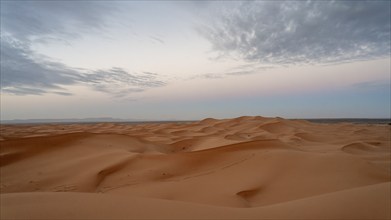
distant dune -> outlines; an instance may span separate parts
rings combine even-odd
[[[58,119],[23,119],[5,120],[1,120],[2,125],[3,124],[24,124],[43,123],[84,123],[103,122],[121,122],[126,120],[108,117],[103,118],[78,118]]]
[[[391,208],[391,126],[384,124],[360,124],[344,123],[320,124],[302,120],[288,120],[280,118],[244,117],[220,120],[209,118],[198,122],[130,124],[117,123],[16,125],[0,125],[0,164],[1,168],[0,191],[0,219],[198,219],[390,219]]]

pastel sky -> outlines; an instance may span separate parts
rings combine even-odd
[[[390,14],[390,1],[5,1],[1,0],[1,119],[36,119],[108,117],[128,119],[159,120],[191,120],[209,117],[226,118],[248,115],[276,116],[292,118],[390,118],[391,111]]]

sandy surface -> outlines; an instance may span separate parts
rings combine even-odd
[[[390,219],[391,157],[391,125],[358,125],[345,123],[331,124],[317,124],[299,120],[287,120],[279,118],[241,117],[227,120],[206,119],[199,122],[178,124],[172,123],[131,125],[118,123],[38,125],[1,125],[0,149],[1,193],[1,219],[160,219],[334,219]]]

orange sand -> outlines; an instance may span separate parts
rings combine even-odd
[[[391,213],[391,165],[391,129],[389,125],[358,125],[345,123],[333,124],[316,124],[301,120],[287,120],[279,118],[242,117],[222,120],[208,119],[192,123],[171,123],[130,125],[116,123],[49,125],[1,125],[0,150],[1,181],[0,190],[1,206],[0,213],[1,219],[158,219],[274,219],[391,219]]]

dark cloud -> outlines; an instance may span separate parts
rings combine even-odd
[[[72,95],[63,87],[68,85],[81,84],[88,86],[98,91],[109,93],[117,97],[122,97],[135,92],[140,92],[146,89],[165,85],[164,81],[158,79],[158,74],[148,72],[138,73],[130,73],[120,68],[114,68],[107,70],[84,70],[71,68],[61,63],[52,61],[47,58],[38,55],[27,48],[4,38],[1,42],[1,93],[5,93],[19,95],[42,95],[46,93],[52,93],[60,95]]]
[[[56,61],[52,61],[47,57],[37,54],[31,48],[34,43],[44,43],[48,41],[57,41],[66,42],[70,39],[77,38],[88,32],[99,31],[100,35],[105,33],[105,28],[111,25],[110,17],[120,10],[115,3],[109,3],[101,1],[1,1],[1,93],[20,95],[41,95],[48,93],[68,96],[73,95],[64,88],[68,85],[83,84],[101,92],[105,92],[117,97],[122,97],[135,92],[140,92],[146,89],[166,85],[163,81],[159,80],[156,73],[130,73],[120,68],[112,68],[108,70],[87,70],[72,68]]]
[[[74,94],[67,92],[60,92],[56,91],[58,92],[52,92],[55,94],[65,96],[71,96]]]
[[[1,39],[1,84],[2,92],[8,91],[16,94],[20,94],[31,91],[31,94],[40,94],[44,93],[44,90],[62,89],[63,85],[75,84],[79,76],[78,72],[59,63],[48,61],[39,57],[35,56],[34,52],[27,48],[21,47],[5,39]]]
[[[97,30],[101,30],[110,25],[108,18],[118,10],[114,4],[109,4],[99,1],[1,1],[1,19],[2,35],[6,34],[11,35],[23,42],[54,40],[61,40],[78,37],[84,32]]]
[[[327,63],[349,62],[355,60],[366,60],[390,56],[390,1],[247,1],[241,3],[236,7],[228,8],[221,13],[216,21],[211,24],[205,25],[200,29],[201,34],[207,38],[212,44],[214,49],[224,56],[236,56],[247,61],[276,64]]]
[[[2,87],[1,89],[1,93],[4,93],[18,95],[42,95],[46,93],[47,93],[47,91],[40,89],[36,88],[22,87]]]

